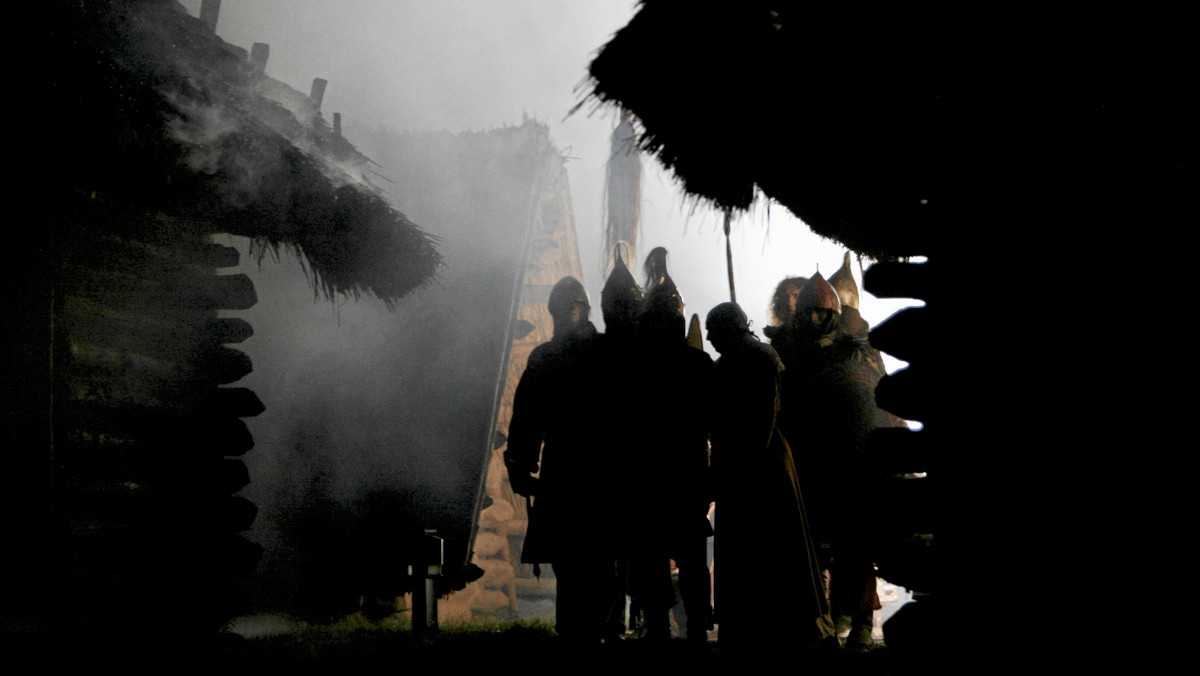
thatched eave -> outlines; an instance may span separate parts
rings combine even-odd
[[[933,82],[906,77],[893,81],[891,69],[835,46],[826,32],[846,27],[825,25],[821,16],[806,15],[787,3],[757,2],[699,6],[645,1],[637,15],[604,46],[590,66],[593,98],[632,110],[641,128],[641,145],[675,173],[686,191],[721,208],[749,209],[758,191],[788,207],[819,233],[860,251],[881,256],[920,253],[877,227],[902,213],[910,231],[937,227],[936,214],[921,208],[940,192],[942,177],[927,164],[929,135],[922,133],[942,118],[943,103]]]
[[[1173,176],[1183,164],[1172,135],[1186,115],[1180,69],[1187,60],[1168,22],[1154,17],[1121,17],[1042,8],[1034,12],[969,7],[948,11],[909,7],[831,7],[763,0],[702,5],[643,0],[637,15],[600,50],[590,66],[591,98],[635,113],[643,147],[674,172],[688,193],[724,208],[747,209],[758,190],[792,210],[816,232],[872,256],[927,254],[944,243],[966,250],[986,241],[965,216],[1010,212],[1073,228],[1088,210],[1103,218],[1110,185],[1119,176],[1132,177],[1138,192],[1158,192],[1162,183],[1138,178],[1163,172]]]
[[[252,237],[260,251],[285,247],[302,256],[320,294],[376,295],[389,304],[430,280],[442,264],[433,238],[392,207],[367,180],[369,160],[325,124],[315,104],[300,105],[308,97],[264,76],[243,59],[245,52],[225,44],[175,2],[142,0],[106,3],[55,3],[53,50],[67,67],[56,69],[43,85],[51,114],[47,121],[49,144],[70,160],[65,170],[73,196],[117,202],[210,232],[226,232]]]

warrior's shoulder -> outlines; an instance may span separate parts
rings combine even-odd
[[[778,371],[783,370],[783,363],[777,351],[769,344],[759,341],[747,341],[745,348],[741,354],[742,359],[750,365],[767,370]]]
[[[545,359],[557,351],[551,341],[546,341],[534,347],[530,354],[530,360],[539,359]]]
[[[704,350],[688,346],[682,353],[685,359],[696,368],[701,368],[710,370],[714,368],[715,363],[711,356]]]
[[[530,353],[526,363],[526,370],[537,370],[550,366],[559,352],[559,349],[550,341],[539,344]]]
[[[753,353],[759,358],[766,358],[773,361],[780,359],[776,349],[766,342],[758,341],[748,342],[749,351]]]

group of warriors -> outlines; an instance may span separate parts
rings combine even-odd
[[[870,429],[904,423],[874,406],[874,387],[884,372],[880,354],[868,345],[849,262],[827,281],[821,276],[785,279],[776,292],[768,345],[751,332],[747,316],[736,303],[720,303],[707,314],[706,335],[719,356],[715,363],[702,348],[697,317],[688,331],[682,295],[666,270],[666,250],[658,248],[647,257],[645,287],[640,287],[618,253],[601,295],[605,334],[589,321],[591,305],[581,282],[570,276],[558,281],[547,302],[555,326],[552,339],[534,349],[516,391],[505,459],[513,492],[527,497],[530,514],[522,561],[551,564],[557,581],[556,630],[563,639],[588,644],[614,640],[625,634],[626,595],[640,612],[642,637],[651,640],[669,639],[671,607],[681,602],[687,640],[705,643],[715,621],[722,649],[747,650],[836,641],[839,623],[849,645],[869,645],[878,600],[866,509],[864,444]],[[713,533],[714,579],[710,579],[708,539]]]

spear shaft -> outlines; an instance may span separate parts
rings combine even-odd
[[[726,209],[724,213],[724,232],[726,239],[726,247],[727,261],[728,279],[730,294],[730,300],[736,303],[736,293],[734,281],[733,262],[732,252],[730,239],[731,221],[731,209]]]

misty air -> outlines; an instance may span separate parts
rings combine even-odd
[[[1182,119],[1175,86],[1126,85],[1085,66],[1060,79],[1057,40],[1022,42],[1043,66],[1030,71],[1003,56],[1007,47],[931,11],[857,13],[792,3],[681,4],[654,0],[556,1],[54,0],[36,10],[37,45],[19,85],[37,113],[15,156],[35,163],[15,192],[5,400],[7,471],[4,635],[42,663],[181,659],[230,666],[320,663],[343,666],[576,663],[774,669],[773,657],[810,673],[899,675],[990,662],[978,649],[1010,627],[987,585],[1020,575],[1004,562],[1035,520],[997,511],[1028,469],[1072,460],[1022,399],[1031,388],[1012,367],[1009,308],[1026,294],[1012,278],[1014,258],[1040,236],[1124,221],[1119,194],[1157,195],[1137,208],[1168,210],[1183,183],[1173,141]],[[1151,141],[1098,150],[1089,140],[1122,129],[1129,104],[1155,119]],[[1018,436],[1037,428],[1042,444]]]

